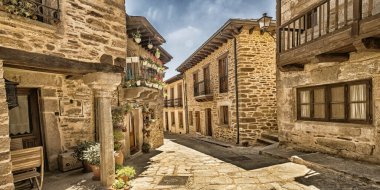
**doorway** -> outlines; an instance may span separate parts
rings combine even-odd
[[[32,147],[43,146],[43,141],[42,130],[40,121],[39,106],[39,93],[38,89],[30,88],[17,88],[17,94],[18,106],[14,108],[9,110],[9,131],[11,139],[11,150],[23,149]]]
[[[196,132],[200,132],[199,133],[201,132],[200,127],[200,112],[198,111],[195,112],[196,127]]]
[[[211,108],[207,108],[205,112],[206,124],[207,136],[212,136],[212,119],[211,112]]]
[[[138,151],[136,144],[135,126],[135,123],[134,114],[132,113],[130,114],[129,127],[129,134],[130,146],[130,150],[131,154],[133,154]]]
[[[169,132],[169,123],[168,112],[165,112],[165,123],[166,131]]]

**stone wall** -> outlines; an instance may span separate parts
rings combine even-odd
[[[80,142],[86,140],[94,140],[95,132],[93,107],[93,97],[92,92],[89,87],[85,85],[81,79],[68,79],[63,75],[43,73],[16,69],[5,68],[4,76],[9,80],[14,81],[19,83],[18,88],[37,88],[40,92],[40,108],[41,126],[43,130],[45,139],[45,148],[46,148],[49,170],[56,170],[58,167],[58,163],[57,159],[59,154],[73,148]]]
[[[281,5],[281,21],[280,25],[285,23],[296,16],[297,16],[308,8],[320,2],[320,0],[280,0]]]
[[[6,47],[27,51],[53,55],[78,60],[98,63],[100,62],[110,64],[119,64],[126,58],[126,21],[124,0],[111,1],[109,0],[98,0],[94,1],[86,0],[65,0],[60,2],[61,15],[60,16],[61,22],[52,25],[48,24],[0,11],[0,45]],[[47,0],[56,8],[56,4]]]
[[[3,76],[3,63],[0,59],[0,189],[6,190],[10,190],[14,188],[13,183],[13,177],[11,171],[12,166],[10,160],[10,148],[9,127],[8,106],[6,101],[5,82]]]
[[[272,37],[267,34],[262,36],[258,30],[249,35],[249,28],[243,28],[241,33],[237,38],[237,48],[239,96],[240,124],[240,138],[241,142],[246,141],[251,143],[255,143],[257,139],[264,130],[276,130],[276,120],[275,79],[275,43]],[[196,110],[200,112],[200,125],[202,135],[206,135],[206,129],[205,112],[206,108],[211,108],[212,112],[212,127],[213,137],[219,140],[230,142],[236,142],[236,110],[234,60],[234,53],[233,40],[229,40],[218,49],[195,66],[186,71],[184,77],[188,87],[187,91],[189,111],[192,111],[193,117],[194,125],[190,126],[190,133],[194,134],[196,130],[195,125],[196,121],[195,114]],[[193,73],[198,72],[199,81],[203,81],[203,69],[207,64],[210,68],[211,88],[211,92],[213,95],[213,101],[201,102],[197,102],[194,97],[193,82]],[[224,55],[228,55],[228,92],[224,93],[219,92],[218,60]],[[230,124],[226,126],[220,124],[220,119],[219,112],[220,106],[228,106],[230,114]]]
[[[358,53],[351,53],[349,61],[338,63],[330,63],[306,64],[304,71],[278,72],[277,88],[278,110],[278,120],[281,143],[295,147],[304,150],[319,151],[338,155],[355,159],[370,161],[380,163],[380,129],[379,125],[380,119],[379,113],[380,109],[380,57],[379,53],[370,53],[360,52]],[[296,108],[296,88],[306,86],[310,86],[358,80],[362,79],[372,79],[372,90],[373,124],[350,124],[327,122],[303,121],[297,121]]]

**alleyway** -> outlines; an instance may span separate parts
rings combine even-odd
[[[166,135],[165,144],[157,150],[131,160],[128,164],[136,167],[139,175],[131,184],[135,190],[146,189],[249,189],[257,189],[261,190],[270,189],[329,189],[333,190],[340,189],[379,189],[374,187],[355,181],[344,176],[339,176],[325,172],[311,170],[304,166],[292,163],[286,160],[278,159],[258,154],[258,148],[226,148],[185,136],[173,135]],[[164,176],[170,176],[166,179],[162,180]],[[169,177],[171,176],[184,176],[182,177]]]

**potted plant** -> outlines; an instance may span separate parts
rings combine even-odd
[[[113,108],[112,109],[112,119],[113,127],[116,128],[122,128],[124,125],[124,114],[125,114],[122,108],[120,107],[115,107]]]
[[[136,43],[139,44],[141,41],[141,33],[137,30],[136,32],[132,34],[133,37]]]
[[[116,174],[118,178],[123,179],[123,180],[126,184],[129,180],[129,179],[133,178],[136,174],[136,172],[134,168],[130,166],[126,166],[116,171]]]
[[[98,143],[95,144],[90,146],[85,150],[83,152],[83,159],[87,161],[90,165],[93,172],[93,179],[95,180],[99,180],[100,178],[100,144]]]
[[[122,143],[120,141],[124,140],[124,134],[123,132],[118,130],[114,130],[114,146],[115,156],[114,154],[116,164],[123,165],[124,161],[124,156],[121,150],[122,150]]]
[[[116,179],[112,186],[112,188],[116,189],[117,190],[123,190],[127,188],[128,187],[126,183],[121,179]]]
[[[148,143],[143,143],[142,148],[142,152],[145,153],[149,153],[150,151],[151,145]]]
[[[84,151],[92,145],[96,144],[95,143],[95,142],[84,141],[84,142],[79,143],[75,149],[74,148],[74,153],[72,155],[73,157],[82,162],[83,168],[83,172],[86,173],[90,172],[92,171],[90,166],[88,162],[83,158],[83,151]]]
[[[155,54],[155,56],[158,60],[160,57],[160,52],[158,48],[157,47]]]

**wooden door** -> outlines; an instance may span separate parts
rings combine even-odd
[[[136,144],[135,131],[135,123],[133,114],[131,112],[130,117],[129,131],[130,147],[131,151],[136,148]]]
[[[200,112],[198,111],[195,112],[196,126],[196,132],[200,132],[199,133],[201,132],[200,127]]]
[[[209,94],[210,92],[210,74],[209,67],[205,67],[204,69],[203,67],[204,81],[204,92],[205,94]]]
[[[169,131],[169,123],[168,112],[165,112],[165,121],[166,131]]]
[[[9,111],[9,131],[11,139],[11,149],[13,150],[29,148],[43,145],[42,132],[40,123],[39,106],[38,89],[26,88],[18,88],[17,91],[18,106],[10,110]]]
[[[206,124],[207,134],[208,136],[212,136],[212,122],[211,109],[209,108],[205,110],[207,111],[205,113],[206,117]]]

